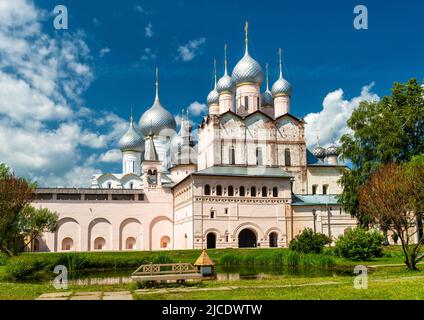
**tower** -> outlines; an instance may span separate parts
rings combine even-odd
[[[209,109],[209,114],[214,115],[220,114],[219,113],[219,95],[217,91],[217,79],[216,64],[216,60],[214,60],[214,87],[212,91],[208,94],[207,98],[207,102]]]

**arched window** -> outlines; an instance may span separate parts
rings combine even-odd
[[[257,149],[256,147],[256,165],[258,166],[262,166],[263,164],[262,148],[258,147]]]
[[[245,106],[243,107],[245,107],[245,111],[247,111],[249,107],[248,105],[249,103],[248,98],[246,95],[244,98],[244,102]]]
[[[261,108],[260,107],[260,99],[261,98],[257,97],[257,109]]]
[[[162,238],[161,236],[160,243],[160,248],[166,248],[168,247],[170,242],[170,238],[167,236],[163,236]]]
[[[62,240],[62,251],[68,251],[73,250],[73,239],[68,237]]]
[[[273,197],[278,197],[278,188],[277,187],[273,187]]]
[[[215,219],[216,215],[216,211],[215,210],[211,210],[210,213],[210,217],[211,219]]]
[[[210,189],[210,185],[205,185],[204,190],[204,195],[210,195],[211,191]]]
[[[111,182],[108,182],[107,185],[108,189],[111,189],[112,185]]]
[[[250,190],[250,193],[251,197],[256,197],[256,188],[252,186]]]
[[[233,186],[229,186],[228,189],[228,196],[234,196],[234,190]]]
[[[106,247],[106,242],[104,238],[100,237],[99,237],[95,239],[94,244],[94,249],[97,250],[104,250]]]
[[[134,188],[134,184],[132,183],[130,183],[130,189],[133,189]]]
[[[125,245],[126,250],[134,250],[136,247],[136,239],[134,237],[130,237],[126,239],[126,247]]]
[[[285,150],[285,166],[291,166],[291,159],[290,150],[291,149],[287,148]]]
[[[234,146],[231,146],[229,149],[229,164],[234,165],[235,165],[236,161],[235,163],[235,150]]]
[[[267,187],[262,187],[261,194],[262,192],[262,197],[267,197]]]
[[[328,191],[328,185],[323,185],[323,195],[326,195]]]
[[[221,196],[222,194],[222,187],[223,186],[219,185],[216,187],[216,195]]]
[[[316,185],[312,185],[312,194],[315,195],[317,194],[317,190],[318,186]]]
[[[278,234],[275,232],[273,232],[269,234],[269,246],[272,247],[277,247],[278,245]]]
[[[245,196],[245,187],[244,186],[240,186],[239,191],[239,195],[241,196]]]

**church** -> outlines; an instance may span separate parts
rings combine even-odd
[[[93,175],[90,188],[39,188],[33,206],[47,208],[59,214],[58,231],[40,236],[32,244],[32,251],[54,252],[71,251],[167,250],[180,249],[258,247],[287,247],[292,239],[305,228],[326,234],[334,240],[348,229],[356,226],[356,220],[343,211],[336,198],[342,191],[338,181],[346,167],[338,161],[338,147],[334,144],[324,148],[318,144],[311,151],[306,148],[304,132],[305,121],[291,114],[292,85],[284,78],[280,49],[279,54],[279,78],[269,87],[268,64],[265,75],[263,68],[249,53],[248,29],[245,25],[245,54],[230,72],[225,51],[223,75],[217,80],[216,64],[214,88],[207,96],[208,113],[198,126],[196,140],[188,114],[183,113],[179,132],[173,115],[160,103],[158,73],[156,68],[156,94],[152,107],[142,114],[136,125],[131,114],[128,130],[118,143],[122,154],[122,172]]]

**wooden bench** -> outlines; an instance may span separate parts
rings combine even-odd
[[[131,278],[136,281],[140,282],[145,281],[180,281],[200,279],[203,278],[201,274],[192,264],[188,263],[175,263],[173,264],[151,264],[141,265],[137,270],[132,273]]]

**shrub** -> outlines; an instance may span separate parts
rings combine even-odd
[[[6,265],[8,259],[7,255],[6,255],[2,253],[0,253],[0,266],[5,265]]]
[[[382,234],[375,230],[367,230],[363,228],[358,227],[348,231],[345,235],[340,236],[336,241],[335,252],[337,256],[346,258],[352,260],[356,261],[363,260],[368,260],[377,257],[381,257],[383,252],[383,242],[384,238]]]
[[[331,241],[328,236],[324,235],[324,234],[312,232],[314,231],[310,228],[306,228],[290,242],[289,247],[292,250],[301,253],[314,253],[318,254],[321,253],[325,245],[331,243]]]

